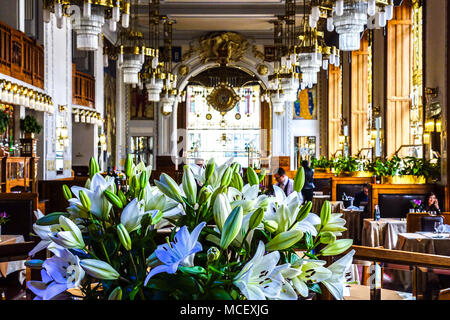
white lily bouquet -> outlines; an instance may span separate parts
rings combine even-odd
[[[304,183],[303,167],[298,171],[294,180],[294,192],[287,197],[279,187],[274,186],[274,196],[263,195],[259,185],[265,173],[259,175],[250,167],[247,171],[248,184],[244,184],[239,164],[216,166],[213,159],[209,160],[205,169],[195,166],[185,166],[181,186],[164,172],[155,182],[156,186],[151,186],[149,180],[151,169],[142,163],[135,165],[129,154],[125,168],[128,185],[119,189],[112,177],[100,175],[97,161],[90,159],[90,176],[84,188],[63,186],[64,194],[70,205],[65,212],[57,212],[45,215],[37,211],[38,220],[34,225],[35,232],[42,240],[30,253],[31,257],[44,248],[54,254],[44,261],[32,260],[28,263],[41,266],[42,281],[28,281],[28,288],[36,295],[36,299],[55,299],[74,298],[73,289],[77,289],[83,299],[133,300],[138,299],[209,299],[232,300],[296,299],[309,296],[312,291],[320,295],[322,283],[336,299],[342,299],[346,271],[352,263],[354,250],[330,265],[320,257],[340,255],[350,248],[353,240],[337,239],[346,229],[340,214],[331,214],[330,202],[325,202],[319,216],[310,212],[312,203],[301,204],[299,195]]]

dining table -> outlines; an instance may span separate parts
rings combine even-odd
[[[361,244],[361,218],[365,210],[347,209],[341,209],[342,217],[346,222],[345,227],[348,229],[342,233],[342,238],[347,239],[353,239],[355,244]]]
[[[321,209],[324,202],[328,200],[329,201],[331,200],[331,196],[329,195],[316,195],[318,196],[313,196],[312,203],[311,212],[316,214],[320,214]]]
[[[374,247],[379,247],[381,246],[386,249],[394,249],[396,246],[399,233],[406,233],[407,222],[406,224],[406,219],[388,218],[382,218],[377,221],[373,219],[364,219],[363,224],[362,236],[361,242],[363,246]]]
[[[0,277],[7,277],[8,275],[17,271],[21,271],[19,274],[19,280],[22,284],[25,279],[25,260],[21,260],[17,261],[13,261],[5,262],[0,263]],[[4,245],[20,243],[24,243],[25,241],[23,235],[0,235],[0,246]]]
[[[444,233],[440,234],[429,232],[418,232],[414,233],[400,233],[398,236],[398,241],[396,245],[396,249],[399,250],[430,254],[446,256],[450,256],[450,233]]]

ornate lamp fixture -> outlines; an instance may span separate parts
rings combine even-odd
[[[360,49],[360,33],[364,31],[365,25],[370,29],[377,29],[385,27],[387,22],[393,18],[393,0],[314,0],[311,2],[310,27],[315,28],[320,18],[327,18],[327,29],[330,33],[335,30],[339,35],[339,49],[343,51],[354,51]]]
[[[111,31],[116,31],[118,22],[122,19],[122,27],[128,28],[129,24],[130,4],[129,0],[44,0],[43,20],[47,23],[50,22],[51,14],[55,14],[57,21],[57,27],[62,28],[65,19],[71,16],[71,11],[75,11],[73,28],[77,34],[77,49],[84,51],[94,51],[98,49],[99,37],[106,18],[108,20]],[[79,9],[70,10],[71,5]]]
[[[139,74],[145,61],[145,57],[148,56],[154,58],[157,54],[157,50],[150,48],[146,48],[143,36],[141,32],[130,30],[131,31],[121,33],[120,44],[121,42],[119,57],[118,56],[119,65],[123,72],[123,83],[135,85],[140,83]]]

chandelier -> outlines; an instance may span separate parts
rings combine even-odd
[[[118,58],[119,66],[122,70],[124,83],[141,86],[141,81],[139,77],[139,74],[145,61],[146,56],[153,57],[157,56],[156,50],[151,48],[146,48],[143,36],[141,32],[130,30],[131,31],[121,33],[120,42],[121,43],[119,56]]]
[[[62,28],[67,18],[73,18],[73,28],[77,35],[76,46],[78,50],[85,51],[94,51],[98,49],[99,45],[99,39],[105,19],[109,21],[110,31],[117,31],[117,23],[121,20],[123,28],[128,28],[130,16],[130,2],[125,0],[44,0],[43,11],[43,18],[44,22],[49,23],[51,19],[51,14],[55,15],[58,28]],[[72,15],[72,10],[75,13]]]
[[[327,29],[330,33],[335,30],[339,35],[339,49],[343,51],[354,51],[360,49],[360,35],[364,30],[366,24],[369,29],[375,29],[384,28],[387,22],[393,18],[393,4],[392,0],[337,0],[333,1],[327,0],[313,0],[311,4],[311,12],[309,16],[310,26],[315,29],[319,20],[322,17],[327,19]]]

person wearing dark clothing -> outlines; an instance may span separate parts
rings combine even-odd
[[[436,195],[432,192],[430,192],[427,196],[425,203],[425,211],[428,212],[434,212],[438,215],[441,215],[441,211],[439,207],[438,201]]]
[[[355,195],[355,200],[354,198],[353,206],[358,207],[362,205],[366,205],[368,203],[369,185],[367,184],[366,183],[363,187],[363,191],[360,192]]]
[[[312,201],[315,187],[314,182],[313,184],[314,178],[314,170],[309,167],[308,161],[304,160],[301,164],[304,169],[305,173],[305,182],[302,190],[301,191],[303,198],[304,202]]]

